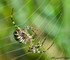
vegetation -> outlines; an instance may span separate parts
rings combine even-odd
[[[13,59],[18,60],[54,60],[59,58],[60,59],[64,59],[62,60],[69,59],[70,59],[70,0],[0,0],[0,60],[15,60]],[[10,17],[11,15],[11,9],[14,8],[14,20],[18,26],[22,28],[22,29],[26,26],[33,26],[34,28],[35,32],[37,33],[37,37],[35,38],[36,42],[36,44],[39,40],[40,41],[42,42],[45,37],[47,38],[43,46],[42,45],[42,50],[45,50],[47,51],[45,52],[47,53],[28,53],[27,50],[28,49],[27,45],[22,44],[17,42],[14,38],[13,36],[13,32],[15,31],[14,25],[13,25]],[[46,50],[49,46],[53,43],[51,42],[54,42],[54,44],[49,50]],[[36,28],[38,31],[35,30]]]

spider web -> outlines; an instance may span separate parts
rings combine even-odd
[[[17,52],[18,50],[21,50],[21,49],[26,49],[27,47],[24,47],[23,48],[21,47],[21,48],[17,48],[18,49],[12,50],[2,54],[0,56],[9,54],[9,53],[13,53],[14,51]],[[26,55],[31,54],[29,51],[28,53],[20,54],[19,56],[12,58],[11,60],[15,60],[22,57],[25,57]],[[36,13],[36,11],[38,11],[45,2],[46,0],[43,1],[42,4],[28,18],[28,19],[31,17]],[[13,42],[13,43],[7,44],[5,46],[2,46],[0,47],[0,50],[1,48],[4,48],[10,45],[17,43],[17,42]],[[24,7],[20,7],[20,9],[18,11],[19,11],[19,14],[21,10],[23,9],[31,0],[28,1],[24,6]],[[45,53],[41,53],[39,56],[36,60],[40,60],[40,59],[43,56],[43,54],[45,54]],[[0,40],[5,40],[6,38],[11,37],[12,35],[10,35],[3,38],[3,39]],[[42,35],[43,34],[43,32],[40,33],[40,35],[36,39],[38,39],[40,37],[40,35]],[[55,17],[53,17],[51,21],[54,21],[54,19],[60,12]],[[55,24],[57,24],[61,16],[59,18],[56,22]],[[7,19],[8,17],[10,17],[9,15],[8,17],[2,19],[3,20]],[[39,18],[39,17],[43,12],[40,13],[39,16],[36,19]],[[46,57],[45,60],[46,60],[47,56],[49,57],[50,55],[46,55]],[[47,37],[51,32],[48,33],[46,36]],[[48,27],[50,27],[50,22],[48,23],[49,26]],[[5,29],[9,29],[13,27],[10,27]],[[42,22],[42,25],[44,25],[44,22]],[[60,27],[58,31],[59,33],[59,30],[60,30],[61,26]],[[53,30],[54,30],[54,26],[53,26]],[[34,23],[30,24],[33,25]],[[22,24],[19,25],[21,26]],[[14,14],[16,14],[15,12]],[[57,36],[53,40],[56,38]],[[49,3],[47,4],[48,5]],[[46,18],[44,19],[45,20]],[[7,56],[10,59],[10,58]],[[49,45],[51,45],[49,44]],[[58,8],[58,7],[57,7]],[[48,8],[47,8],[48,9]],[[61,10],[60,10],[61,11]],[[50,12],[51,13],[51,12]],[[62,14],[61,14],[62,15]],[[28,21],[28,20],[27,21]],[[35,22],[35,21],[34,21]],[[39,22],[39,21],[38,22]],[[62,25],[62,24],[61,24]],[[40,26],[39,26],[40,27]],[[46,28],[46,27],[45,27]],[[52,28],[52,27],[51,27]],[[47,48],[48,48],[48,47]]]

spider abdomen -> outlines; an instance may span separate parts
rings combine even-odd
[[[14,32],[14,36],[16,40],[17,41],[23,43],[24,43],[28,42],[31,38],[32,37],[27,34],[27,33],[20,29],[18,29]]]

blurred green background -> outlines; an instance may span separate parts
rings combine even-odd
[[[70,60],[70,0],[0,0],[0,60],[56,60],[56,58],[64,57],[68,57],[69,58],[65,59],[63,58],[58,60],[62,60],[67,60],[67,59]],[[19,26],[23,29],[24,27],[28,25],[29,26],[33,26],[34,28],[34,30],[37,29],[39,30],[34,32],[38,33],[37,34],[36,40],[40,41],[42,42],[44,38],[44,37],[48,37],[47,38],[42,48],[42,50],[45,50],[52,44],[53,40],[55,44],[45,53],[41,54],[43,53],[36,54],[38,53],[33,54],[35,53],[27,53],[26,51],[28,47],[25,45],[19,43],[15,40],[13,36],[13,31],[14,33],[15,29],[10,18],[11,13],[11,9],[14,8],[14,20],[18,26]]]

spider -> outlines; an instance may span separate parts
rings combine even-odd
[[[11,18],[12,22],[16,29],[14,32],[14,36],[15,40],[21,43],[27,44],[25,43],[30,42],[30,44],[31,48],[33,44],[32,43],[32,37],[34,36],[30,36],[25,30],[30,30],[31,29],[35,36],[37,34],[33,31],[31,26],[27,26],[23,29],[22,29],[18,26],[16,24],[13,19],[13,7],[12,9]]]
[[[12,22],[14,26],[16,29],[13,34],[14,34],[14,36],[15,40],[19,42],[20,43],[27,44],[28,41],[30,43],[29,47],[28,52],[39,53],[45,52],[46,51],[41,51],[40,49],[44,43],[46,39],[44,39],[44,40],[41,44],[39,41],[36,45],[34,44],[33,43],[33,38],[38,35],[34,32],[33,27],[29,26],[25,26],[24,29],[22,29],[18,26],[16,24],[14,21],[13,16],[13,9],[12,7],[11,18]],[[31,30],[32,31],[34,35],[29,35],[31,34],[27,33],[27,30]]]

